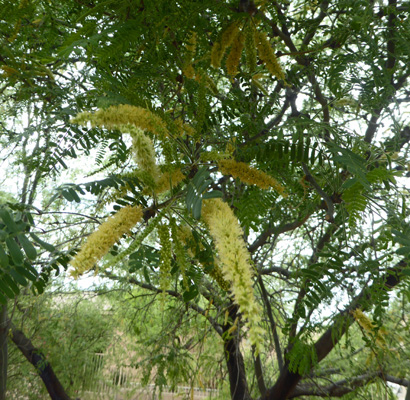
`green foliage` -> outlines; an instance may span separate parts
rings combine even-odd
[[[289,361],[289,370],[294,373],[297,373],[303,376],[309,373],[315,366],[317,362],[317,357],[315,349],[310,345],[303,342],[302,340],[296,339],[292,346],[291,351],[287,354],[287,358]]]
[[[32,290],[36,289],[40,294],[44,290],[44,286],[46,282],[46,277],[39,274],[32,264],[37,258],[37,252],[36,247],[40,247],[47,251],[53,252],[55,250],[53,246],[43,241],[35,234],[30,231],[34,222],[32,216],[27,210],[21,211],[14,211],[9,207],[2,205],[0,208],[0,292],[0,303],[6,304],[7,298],[12,299],[20,293],[20,286],[27,287],[31,282]]]
[[[409,238],[408,184],[409,144],[408,89],[410,42],[408,4],[396,2],[333,1],[179,1],[20,1],[0,6],[0,109],[0,156],[9,171],[3,183],[13,196],[0,206],[0,303],[26,295],[27,286],[40,293],[60,270],[66,270],[82,242],[110,214],[126,206],[143,207],[143,217],[107,254],[94,270],[103,277],[110,277],[109,289],[119,289],[119,302],[129,302],[142,313],[125,315],[130,333],[125,346],[137,346],[134,362],[142,372],[138,377],[163,389],[167,385],[198,384],[200,375],[212,374],[240,385],[231,389],[232,396],[264,397],[260,369],[270,393],[275,393],[277,381],[290,390],[277,396],[290,397],[301,388],[307,393],[331,397],[333,388],[370,398],[372,387],[389,392],[373,379],[353,380],[383,370],[384,377],[401,372],[396,358],[388,356],[368,366],[359,345],[365,347],[353,325],[352,311],[358,307],[371,314],[378,327],[402,330],[402,343],[408,343],[407,321],[410,242]],[[246,320],[231,294],[232,282],[227,282],[220,259],[239,265],[229,250],[221,257],[202,218],[204,199],[221,198],[238,218],[244,233],[236,238],[249,252],[249,270],[240,279],[252,281],[252,294],[262,311],[256,325],[265,339],[259,361],[247,342]],[[69,120],[79,113],[105,109],[114,126],[137,124],[132,106],[145,109],[148,116],[144,129],[152,142],[158,176],[142,175],[130,157],[130,143],[120,130],[73,125]],[[261,189],[220,173],[217,161],[228,157],[271,175],[285,187],[281,197],[274,189]],[[226,36],[234,25],[245,38],[245,51],[240,56],[235,77],[227,72],[232,40]],[[101,328],[94,309],[92,316],[81,310],[81,318],[73,324],[77,335],[88,342],[86,317]],[[257,51],[255,38],[267,36],[266,52],[284,72],[268,74],[267,55]],[[231,366],[215,373],[215,365],[224,359],[247,367],[243,375]],[[59,332],[72,329],[58,320],[48,331]],[[333,367],[332,362],[340,368],[337,373],[322,373],[322,366]],[[221,45],[220,65],[210,61]],[[163,292],[163,307],[162,312],[154,297]],[[76,360],[81,363],[95,356],[86,352]],[[406,360],[399,338],[394,345]],[[70,360],[69,344],[64,343],[64,355]],[[130,114],[118,111],[117,105],[126,105]],[[171,183],[155,193],[156,183]],[[50,353],[51,360],[59,365],[63,361]],[[323,341],[320,358],[314,350]],[[94,176],[85,184],[81,175]],[[151,123],[163,133],[155,135]],[[393,300],[400,297],[403,303],[393,305]],[[165,226],[168,234],[158,235]],[[148,291],[142,295],[135,287]]]

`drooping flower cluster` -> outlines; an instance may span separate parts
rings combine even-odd
[[[161,176],[160,170],[156,163],[156,158],[154,146],[152,140],[143,132],[146,130],[158,135],[163,139],[170,134],[161,118],[155,115],[150,111],[142,108],[129,105],[119,105],[110,107],[104,110],[99,110],[93,114],[87,112],[77,115],[72,121],[73,123],[84,124],[88,122],[95,126],[100,126],[109,129],[117,128],[123,133],[129,133],[132,139],[132,154],[135,161],[141,170],[135,174],[144,184],[147,189],[152,190],[156,190],[158,182],[161,183],[159,192],[166,190],[167,185],[169,186],[170,175]],[[179,181],[183,179],[180,175],[174,174],[171,178]],[[187,130],[188,125],[183,123],[181,127]],[[167,180],[167,184],[163,183]]]
[[[159,178],[156,185],[155,192],[156,194],[160,194],[167,191],[176,186],[185,179],[185,176],[180,169],[176,169],[178,170],[170,171],[165,171]]]
[[[186,135],[187,136],[193,136],[195,135],[195,131],[193,127],[192,126],[184,122],[179,118],[172,122],[173,124],[173,128],[172,132],[174,136],[181,137]]]
[[[193,32],[185,46],[186,50],[185,60],[184,61],[183,72],[186,77],[192,80],[195,76],[195,70],[193,66],[192,61],[196,51],[197,37],[197,36],[196,32]]]
[[[135,161],[138,165],[142,171],[146,172],[149,176],[154,177],[154,179],[158,177],[160,173],[159,169],[156,163],[156,159],[155,152],[153,144],[151,140],[142,130],[131,125],[127,125],[125,126],[121,126],[121,131],[128,132],[132,139],[132,153]]]
[[[238,67],[244,46],[245,39],[245,35],[240,31],[235,38],[232,44],[230,52],[227,58],[226,65],[227,71],[230,76],[234,77],[238,72]]]
[[[170,220],[170,224],[171,232],[173,247],[175,255],[179,268],[181,274],[183,278],[183,285],[186,290],[189,290],[189,286],[188,279],[186,273],[188,269],[188,265],[187,254],[185,250],[182,242],[179,237],[178,227],[176,221],[176,220],[173,216]]]
[[[278,79],[285,80],[285,76],[281,66],[278,61],[276,56],[269,42],[265,33],[263,32],[257,32],[255,38],[256,44],[260,59],[265,63],[266,67],[270,73],[278,78]]]
[[[121,261],[132,253],[138,250],[142,243],[153,231],[158,225],[161,221],[163,217],[163,213],[159,213],[158,215],[150,219],[147,226],[138,235],[130,245],[125,250],[118,254],[110,260],[110,262],[103,266],[107,269],[118,264]]]
[[[239,178],[243,182],[249,184],[255,185],[263,189],[268,189],[271,187],[283,196],[286,197],[285,189],[277,180],[264,172],[252,167],[247,164],[242,162],[238,162],[232,159],[228,159],[224,160],[219,160],[218,163],[219,170],[225,175],[231,175],[235,178]]]
[[[77,277],[93,268],[94,266],[124,234],[129,232],[141,219],[143,215],[142,208],[138,207],[126,206],[102,223],[97,230],[90,235],[77,254],[70,262],[74,269],[70,271],[72,276]]]
[[[256,68],[257,64],[257,59],[255,39],[255,35],[256,31],[254,23],[248,23],[244,30],[245,36],[245,48],[246,62],[249,72],[253,73]]]
[[[257,352],[261,343],[261,338],[262,330],[259,326],[261,311],[254,295],[252,279],[253,271],[249,254],[246,248],[242,237],[243,233],[237,219],[229,206],[220,199],[205,200],[202,214],[205,221],[209,227],[210,232],[214,240],[219,257],[224,278],[232,284],[231,289],[234,300],[238,305],[240,311],[246,320],[246,324],[249,328],[249,338],[252,344],[256,346]]]
[[[198,253],[204,250],[203,244],[200,242],[198,242],[194,239],[191,228],[185,225],[178,226],[177,240],[184,245],[187,249],[187,255],[192,258],[197,258]],[[196,260],[206,272],[212,277],[222,290],[228,292],[231,286],[224,278],[220,264],[215,258],[213,267],[211,270],[201,263]]]
[[[367,334],[371,336],[374,340],[376,344],[380,349],[385,350],[387,349],[387,344],[382,330],[376,330],[376,324],[358,308],[351,312],[355,320],[363,330]]]
[[[104,127],[108,129],[118,128],[121,126],[130,124],[143,130],[149,131],[163,138],[168,136],[168,130],[164,121],[158,116],[149,110],[140,107],[124,104],[123,105],[111,106],[106,109],[99,110],[94,113],[86,112],[81,113],[71,120],[72,123],[82,124],[83,125],[89,122],[94,126]]]
[[[219,40],[216,40],[212,47],[211,56],[211,65],[215,68],[220,68],[222,59],[230,46],[231,49],[226,61],[226,66],[228,74],[233,78],[238,72],[238,68],[243,50],[245,47],[246,63],[250,73],[254,72],[257,64],[256,49],[258,50],[259,58],[263,62],[270,73],[280,80],[285,80],[285,75],[268,39],[266,33],[257,30],[258,21],[252,18],[242,23],[239,19],[232,22],[223,30]]]

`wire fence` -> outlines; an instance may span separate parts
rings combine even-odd
[[[90,360],[90,362],[83,366],[83,381],[78,394],[78,398],[82,400],[155,400],[159,399],[166,400],[211,400],[220,398],[220,390],[212,388],[183,386],[172,387],[168,386],[162,386],[161,389],[155,385],[151,384],[143,386],[138,381],[138,375],[137,370],[131,367],[117,367],[107,362],[107,355],[102,353],[96,353]]]

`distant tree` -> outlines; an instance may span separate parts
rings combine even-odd
[[[410,297],[408,287],[410,243],[407,178],[410,132],[408,125],[410,33],[409,3],[392,0],[376,2],[354,1],[155,1],[25,2],[5,4],[1,64],[3,72],[3,105],[9,115],[30,104],[41,123],[18,134],[4,124],[2,143],[8,153],[25,137],[29,147],[14,158],[32,184],[69,168],[77,154],[96,154],[94,174],[105,174],[104,178],[58,186],[48,205],[36,204],[33,192],[22,191],[20,204],[7,203],[2,207],[1,300],[17,293],[21,274],[37,288],[50,279],[53,269],[67,268],[69,256],[73,255],[70,270],[75,278],[89,271],[149,290],[166,306],[169,296],[184,304],[187,320],[193,311],[204,317],[221,339],[220,353],[225,357],[232,399],[283,399],[312,396],[335,397],[358,395],[377,379],[408,385],[407,330],[401,339],[394,330],[409,323],[405,314],[391,321],[391,298],[402,298],[401,308],[405,311]],[[64,207],[65,200],[88,221],[103,222],[95,229],[69,230],[73,221],[67,222],[68,242],[56,241],[59,251],[26,233],[35,227],[43,228],[44,212],[54,201]],[[369,362],[357,362],[353,323],[360,331],[366,350],[373,355]],[[34,269],[27,260],[36,260],[40,245],[48,251]],[[95,209],[88,208],[90,193],[96,196]],[[90,233],[86,241],[79,246],[82,236]]]

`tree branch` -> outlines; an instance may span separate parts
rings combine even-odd
[[[25,336],[23,332],[19,330],[11,323],[11,339],[29,362],[35,367],[40,377],[43,381],[52,400],[70,400],[70,398],[67,394],[44,355],[40,351],[39,349],[35,348],[30,340]]]
[[[351,312],[360,306],[364,310],[368,309],[372,306],[371,297],[373,292],[388,291],[395,287],[400,282],[401,276],[401,271],[407,266],[407,262],[403,260],[387,270],[381,281],[374,282],[370,287],[363,288],[360,294],[356,296],[348,306],[335,317],[333,323],[321,336],[314,345],[314,351],[316,352],[318,362],[324,359],[332,350],[337,344],[346,332],[354,320]],[[265,396],[260,399],[266,400],[282,400],[292,398],[297,385],[303,377],[296,372],[290,371],[288,361],[281,372],[274,386],[270,388]]]
[[[263,282],[262,277],[258,274],[258,282],[261,289],[262,298],[265,305],[266,310],[270,324],[274,341],[275,350],[278,362],[279,370],[282,370],[284,364],[280,345],[279,338],[277,331],[276,323],[274,319],[272,310],[266,289]]]
[[[341,397],[356,390],[357,388],[362,387],[378,378],[384,379],[385,381],[390,382],[404,386],[409,386],[410,381],[402,378],[398,378],[393,376],[384,374],[381,370],[373,373],[365,374],[349,379],[345,379],[335,382],[330,385],[324,386],[311,385],[307,386],[303,385],[298,386],[289,398],[293,398],[302,396],[333,397]]]
[[[305,163],[302,163],[302,167],[304,172],[306,176],[306,180],[314,187],[318,194],[322,197],[326,204],[327,208],[326,220],[329,222],[334,222],[334,206],[332,201],[330,198],[322,189],[311,174],[308,168]]]
[[[305,223],[310,216],[310,214],[301,219],[293,222],[268,229],[259,236],[248,248],[248,250],[251,254],[255,252],[258,248],[262,246],[266,243],[270,236],[274,235],[278,235],[286,232],[291,231],[299,227]]]

